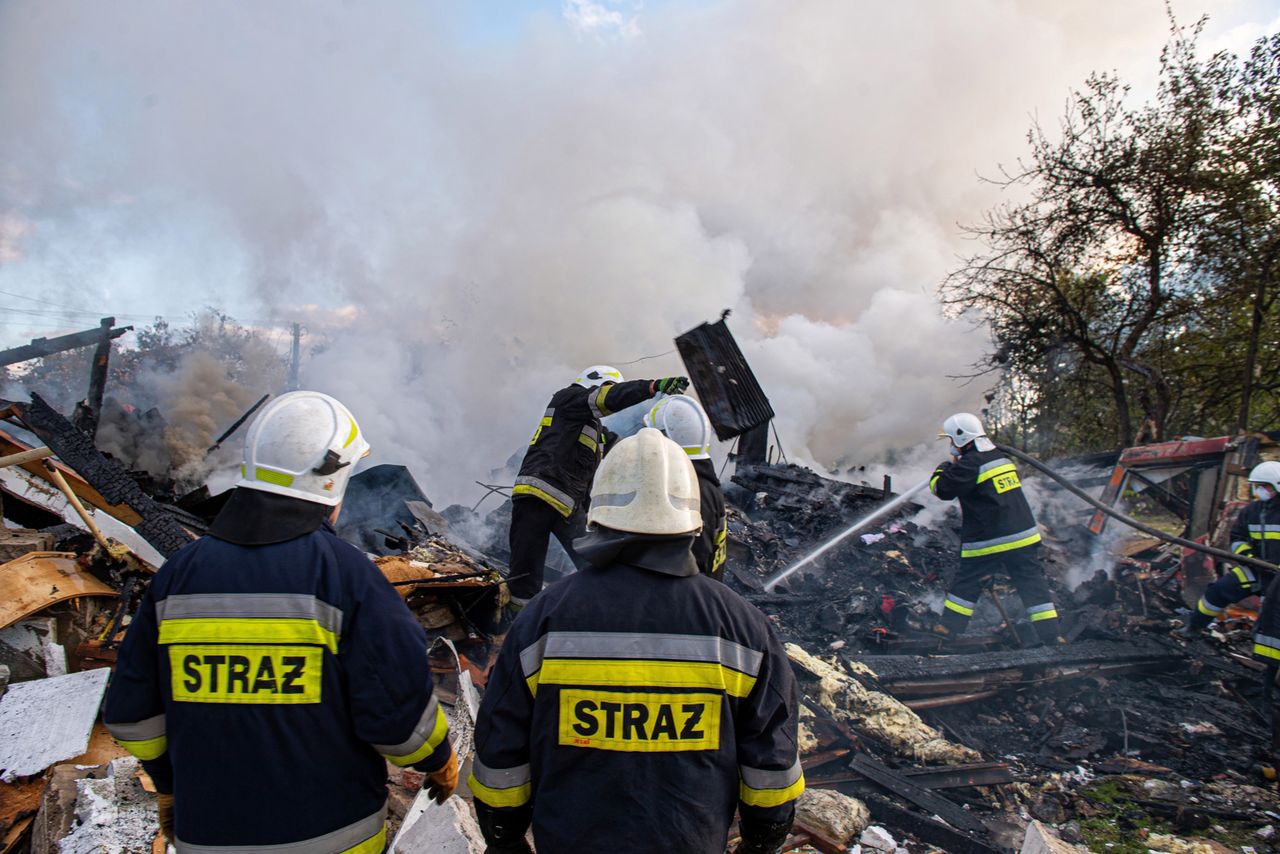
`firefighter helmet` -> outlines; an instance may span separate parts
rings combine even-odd
[[[981,421],[976,415],[969,413],[957,413],[948,418],[944,423],[942,431],[938,434],[938,438],[948,438],[956,448],[962,448],[972,442],[977,442],[976,447],[980,450],[990,450],[995,446],[987,436]]]
[[[574,380],[574,384],[588,388],[601,385],[605,383],[618,383],[623,381],[623,375],[616,368],[606,365],[595,365],[586,369]]]
[[[1269,485],[1276,491],[1280,493],[1280,461],[1264,461],[1255,466],[1250,472],[1248,479],[1249,483],[1261,483]]]
[[[691,460],[709,459],[712,430],[708,417],[700,404],[690,396],[679,395],[661,398],[645,415],[643,421],[644,426],[655,428],[682,447]]]
[[[369,446],[350,411],[336,399],[318,392],[296,391],[278,397],[264,408],[250,425],[246,439],[241,476],[237,486],[291,497],[334,507],[341,502],[356,462],[369,453]]]
[[[604,459],[597,470],[592,487],[588,524],[624,532],[655,535],[671,535],[693,533],[701,530],[699,488],[693,467],[686,453],[674,442],[653,428],[645,427],[633,436],[622,439]]]

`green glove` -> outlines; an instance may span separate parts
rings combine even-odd
[[[689,379],[682,376],[680,377],[671,377],[659,379],[654,382],[654,391],[670,395],[683,393],[689,387]]]

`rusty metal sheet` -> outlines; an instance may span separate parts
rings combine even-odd
[[[116,597],[118,592],[78,567],[73,553],[48,552],[32,552],[0,566],[0,628],[5,628],[56,603],[84,596]]]

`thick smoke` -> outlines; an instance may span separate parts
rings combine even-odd
[[[624,362],[670,350],[672,336],[731,307],[731,324],[778,411],[777,427],[789,457],[826,465],[868,462],[928,439],[946,413],[978,407],[983,385],[954,382],[985,348],[981,329],[942,319],[934,290],[963,247],[957,227],[995,199],[974,175],[1017,157],[1030,114],[1058,115],[1068,89],[1095,67],[1149,73],[1167,26],[1162,3],[908,2],[870,6],[837,0],[660,5],[575,2],[517,20],[462,20],[476,4],[233,2],[188,7],[155,0],[101,4],[48,0],[0,6],[0,289],[79,309],[181,315],[195,305],[217,304],[243,320],[308,321],[308,345],[325,345],[304,367],[304,383],[348,401],[375,445],[374,462],[407,462],[436,502],[475,500],[472,484],[526,443],[547,397],[589,363]],[[660,376],[683,371],[671,354],[622,367],[629,376]]]

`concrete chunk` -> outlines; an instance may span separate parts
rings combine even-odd
[[[97,669],[41,680],[10,685],[0,701],[0,780],[7,782],[17,777],[38,774],[53,764],[80,755],[86,750],[109,677],[109,670]]]
[[[1026,829],[1021,854],[1071,854],[1071,852],[1087,852],[1087,849],[1066,842],[1060,839],[1055,835],[1039,821],[1032,821]]]
[[[477,822],[468,804],[459,797],[451,797],[442,805],[437,805],[425,791],[420,791],[417,796],[389,850],[392,854],[429,851],[438,854],[483,854],[486,846]]]

